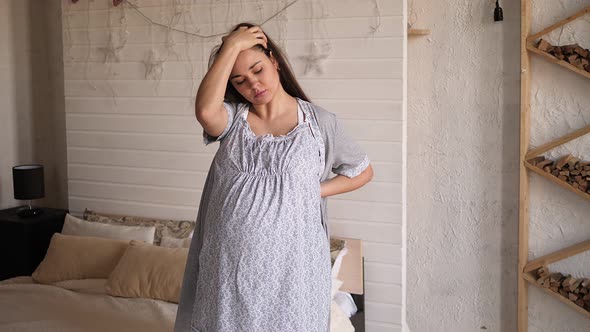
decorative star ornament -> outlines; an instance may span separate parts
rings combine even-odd
[[[99,47],[98,50],[104,53],[104,58],[103,62],[105,63],[110,62],[114,62],[111,60],[116,60],[114,61],[118,62],[120,61],[119,54],[120,50],[124,47],[124,44],[119,45],[115,46],[112,33],[111,33],[109,37],[109,40],[107,44],[103,47]]]
[[[163,70],[163,64],[166,59],[160,59],[154,50],[151,50],[147,59],[143,61],[145,68],[145,79],[149,79],[160,80],[162,76]]]
[[[297,57],[302,60],[305,64],[304,74],[307,74],[313,71],[319,74],[323,74],[323,62],[328,58],[331,53],[331,47],[330,43],[326,42],[321,43],[321,46],[318,42],[314,42],[311,46],[311,50],[310,54],[303,56]]]

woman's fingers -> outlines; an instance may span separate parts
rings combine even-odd
[[[261,31],[255,34],[256,38],[260,40],[261,41],[257,43],[260,44],[266,48],[267,48],[268,39],[264,33],[264,32]]]
[[[243,50],[250,48],[258,44],[262,45],[263,47],[267,48],[268,39],[262,30],[259,26],[248,27],[242,26],[237,29],[229,34],[222,37],[222,42],[227,43],[239,45],[240,49]]]
[[[254,26],[252,27],[251,27],[247,30],[250,30],[252,32],[257,32],[261,31],[261,28],[258,26]]]

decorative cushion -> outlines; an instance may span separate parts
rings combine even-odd
[[[332,282],[337,279],[341,266],[343,258],[348,252],[348,248],[346,248],[346,242],[345,240],[330,238],[331,260],[332,266],[331,270]]]
[[[55,233],[52,237],[45,257],[39,265],[32,275],[33,280],[39,283],[47,284],[65,280],[107,278],[113,270],[129,245],[126,241],[95,237],[83,236],[63,235],[59,233]]]
[[[164,247],[173,248],[189,248],[192,240],[192,232],[189,237],[180,239],[164,235],[161,240],[160,246]]]
[[[196,223],[195,221],[187,221],[167,220],[143,217],[125,216],[118,216],[98,213],[86,208],[83,215],[83,219],[88,221],[106,224],[133,226],[154,226],[156,229],[153,243],[160,246],[163,235],[180,239],[183,238],[187,238],[194,228]]]
[[[330,246],[331,262],[333,266],[334,264],[336,259],[340,253],[341,250],[345,248],[346,242],[345,240],[340,239],[330,238]]]
[[[154,239],[155,229],[154,225],[150,227],[144,226],[128,226],[104,224],[89,222],[75,217],[69,214],[67,214],[65,218],[63,227],[61,232],[63,235],[90,236],[130,241],[131,240],[143,241],[147,243],[153,243]]]
[[[123,256],[111,274],[105,286],[106,293],[114,296],[127,297],[138,297],[155,299],[178,303],[188,254],[188,248],[166,248],[135,241],[131,241]]]

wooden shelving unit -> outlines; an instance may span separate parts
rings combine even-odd
[[[528,285],[533,285],[542,289],[546,293],[587,317],[590,318],[590,313],[559,294],[539,286],[533,274],[535,270],[545,265],[573,256],[590,249],[590,240],[575,245],[545,256],[529,261],[529,171],[539,175],[562,187],[571,191],[584,198],[590,200],[590,195],[575,188],[565,181],[563,181],[531,164],[529,160],[565,143],[582,136],[590,133],[590,126],[587,126],[567,135],[529,151],[530,143],[530,123],[531,109],[530,105],[531,73],[530,58],[531,54],[537,55],[550,62],[558,65],[586,78],[590,78],[589,73],[538,49],[535,44],[540,37],[573,21],[585,15],[590,13],[590,6],[567,18],[552,25],[535,34],[530,34],[531,26],[531,18],[532,0],[521,0],[521,99],[520,122],[520,166],[519,219],[519,260],[518,283],[518,332],[528,332]]]

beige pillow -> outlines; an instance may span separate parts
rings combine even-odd
[[[105,288],[107,294],[122,297],[138,297],[155,299],[178,303],[189,248],[166,248],[135,241],[131,241],[129,246],[108,279]]]
[[[63,235],[59,233],[55,233],[52,237],[45,257],[31,276],[38,283],[48,284],[64,280],[84,279],[91,278],[107,278],[113,270],[129,245],[127,241],[108,239],[104,238],[81,236]]]
[[[147,243],[154,243],[155,227],[153,226],[129,226],[104,224],[91,222],[77,218],[69,214],[67,214],[65,218],[63,227],[61,233],[65,235],[88,236],[98,237],[129,241],[132,240],[143,241]]]

